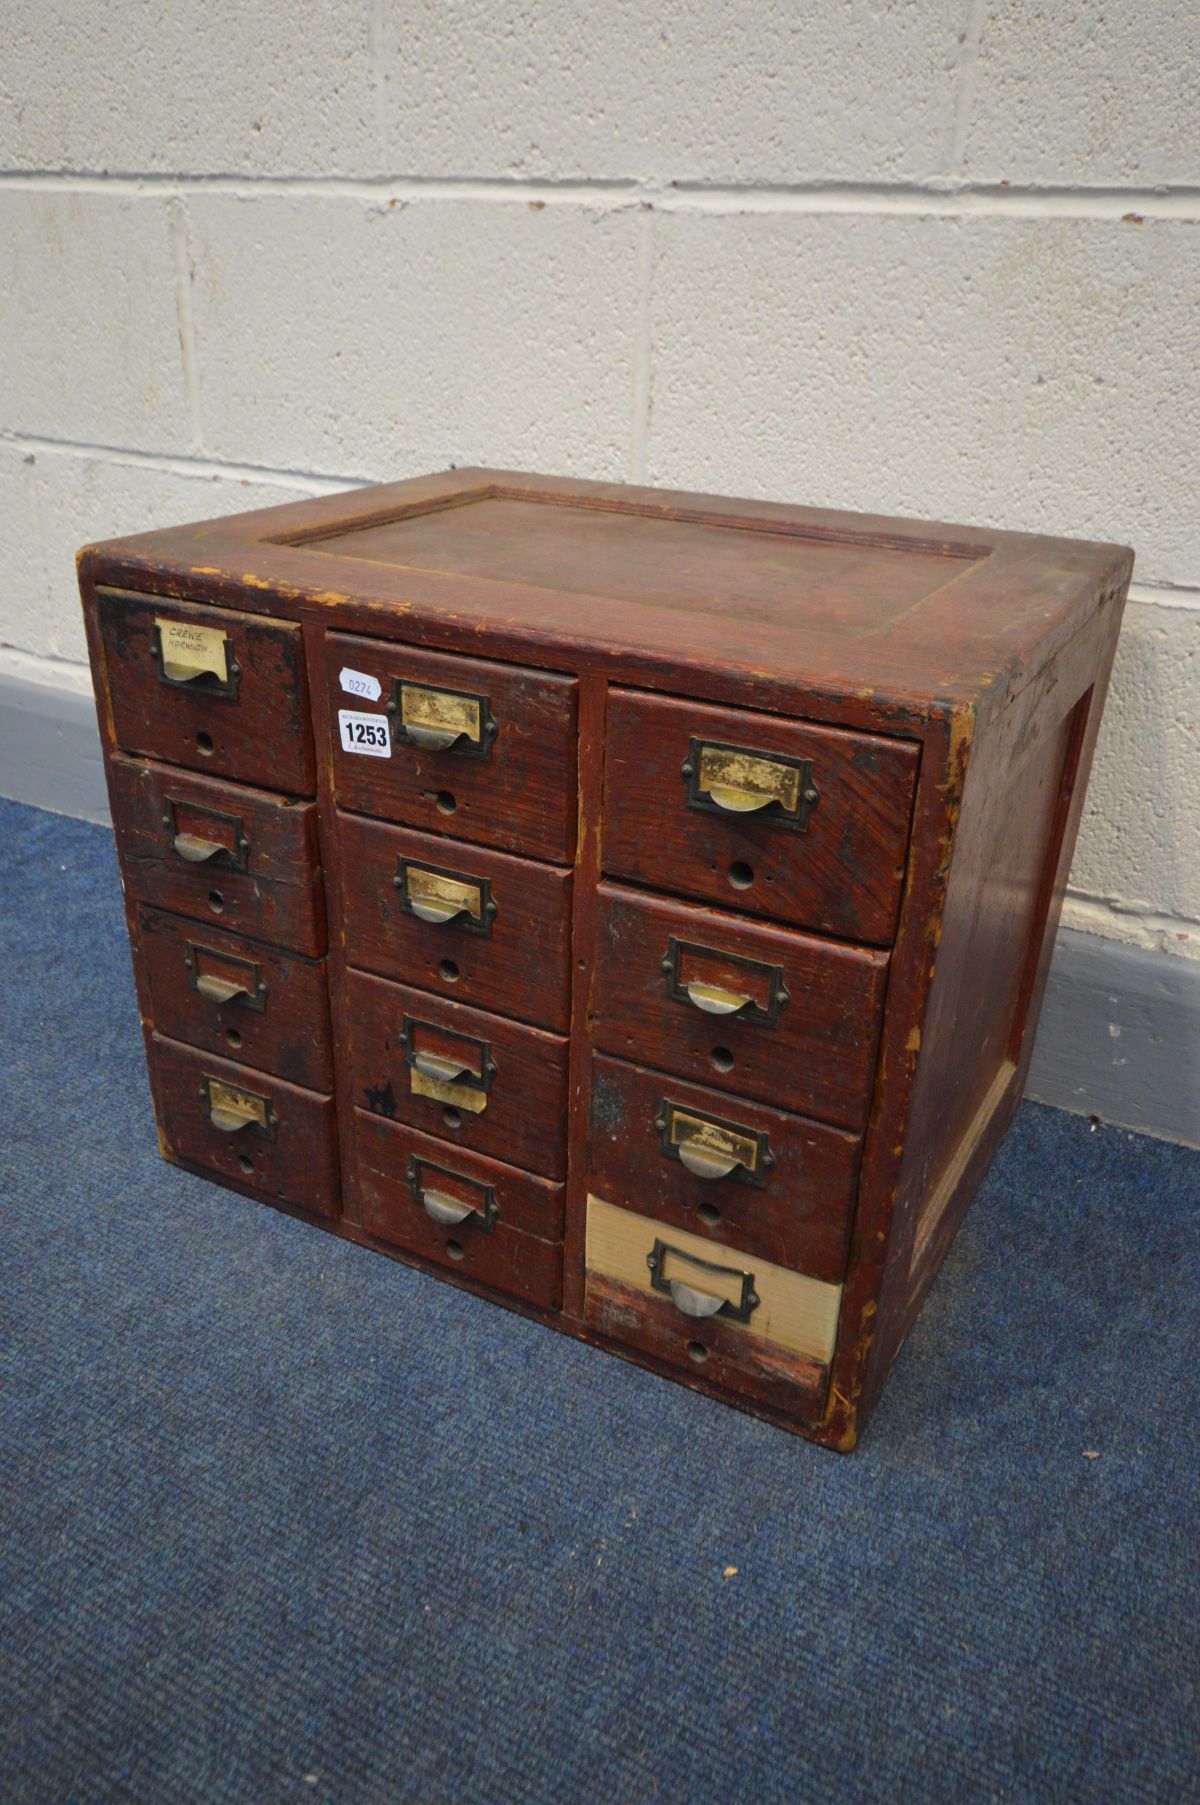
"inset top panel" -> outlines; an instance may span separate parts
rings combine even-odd
[[[423,511],[411,511],[317,536],[289,539],[297,548],[416,571],[503,582],[563,593],[599,596],[692,613],[697,611],[777,624],[788,616],[808,627],[836,633],[879,630],[969,570],[989,553],[979,545],[898,540],[866,533],[826,534],[748,518],[723,524],[699,512],[668,515],[639,507],[493,494]]]

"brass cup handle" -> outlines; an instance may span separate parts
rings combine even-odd
[[[706,792],[712,802],[719,808],[728,812],[739,813],[755,812],[768,806],[777,799],[772,796],[724,785],[713,785],[708,788]]]
[[[721,1310],[726,1300],[720,1294],[714,1295],[688,1285],[677,1279],[670,1279],[668,1283],[671,1300],[675,1307],[689,1317],[702,1319],[714,1316]]]
[[[189,863],[202,863],[229,849],[221,843],[181,831],[174,836],[174,847],[179,856]]]
[[[427,1216],[434,1222],[444,1226],[454,1226],[462,1223],[469,1217],[480,1214],[474,1207],[435,1189],[423,1189],[420,1193],[420,1200]]]
[[[451,1058],[426,1052],[417,1051],[412,1056],[412,1065],[426,1077],[445,1083],[454,1081],[468,1075],[472,1075],[470,1065]]]
[[[227,1103],[219,1103],[211,1106],[209,1112],[212,1125],[222,1132],[234,1133],[259,1119],[251,1109],[243,1109]]]
[[[405,736],[424,750],[447,750],[462,736],[462,729],[442,728],[406,722],[404,726]]]
[[[689,1002],[705,1013],[720,1016],[731,1016],[746,1008],[754,1000],[749,995],[732,991],[723,987],[694,980],[685,986]]]
[[[200,974],[195,981],[195,989],[206,999],[220,1007],[240,995],[250,996],[251,992],[249,986],[242,982],[221,978],[212,974]]]
[[[469,912],[466,904],[426,898],[415,899],[410,896],[409,905],[413,914],[425,922],[436,924],[447,924],[463,914]]]
[[[743,1162],[735,1156],[720,1155],[686,1140],[678,1146],[679,1161],[694,1175],[706,1181],[728,1177]]]

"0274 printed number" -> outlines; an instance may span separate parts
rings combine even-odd
[[[338,710],[338,717],[341,747],[347,752],[376,757],[390,757],[391,748],[389,723],[387,716],[348,710]]]

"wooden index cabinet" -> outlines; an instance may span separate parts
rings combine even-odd
[[[830,1445],[850,1448],[1020,1096],[1132,563],[1125,548],[471,469],[87,547],[79,570],[155,1110],[165,1157]]]

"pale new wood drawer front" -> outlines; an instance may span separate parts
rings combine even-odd
[[[694,1334],[698,1322],[716,1322],[820,1362],[828,1362],[834,1346],[842,1286],[811,1278],[702,1238],[592,1195],[587,1204],[586,1268],[656,1300],[671,1297],[654,1284],[650,1259],[657,1245],[664,1248],[660,1271],[663,1281],[738,1301],[749,1275],[751,1304],[745,1323],[726,1313],[698,1320],[679,1309],[680,1329]]]
[[[919,752],[908,742],[617,688],[609,696],[604,792],[602,865],[612,876],[863,943],[888,946],[895,933]]]

